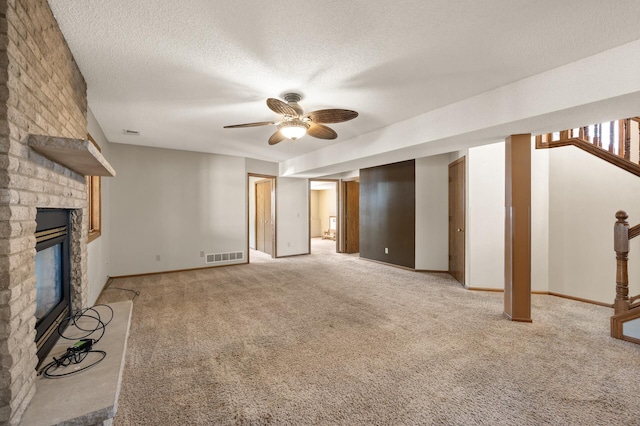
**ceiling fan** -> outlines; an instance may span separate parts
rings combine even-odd
[[[296,140],[307,134],[313,137],[323,139],[337,139],[337,133],[332,129],[324,125],[326,123],[338,123],[347,121],[356,118],[359,114],[355,111],[343,109],[326,109],[313,111],[305,114],[302,108],[298,103],[301,99],[301,95],[294,93],[288,93],[283,96],[286,102],[273,98],[268,98],[266,102],[268,107],[273,111],[283,115],[283,119],[279,121],[258,122],[224,126],[224,128],[234,128],[253,127],[269,125],[275,125],[279,128],[269,139],[268,144],[274,145],[286,139]]]

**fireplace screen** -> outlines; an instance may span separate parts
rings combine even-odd
[[[62,209],[38,209],[36,219],[36,255],[35,264],[36,286],[36,342],[38,359],[41,362],[55,342],[58,336],[56,332],[58,325],[63,318],[69,315],[70,309],[70,262],[69,211]]]
[[[39,321],[55,308],[62,300],[62,290],[63,286],[62,281],[62,244],[57,244],[36,253],[35,267],[36,281],[36,320]]]

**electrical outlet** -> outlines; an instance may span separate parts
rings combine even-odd
[[[291,243],[289,241],[287,244],[288,247],[291,247]]]
[[[200,257],[203,258],[205,254],[204,251],[200,251]]]
[[[388,248],[386,246],[384,250],[385,254],[389,254]]]
[[[160,254],[156,255],[156,261],[160,261],[161,260],[161,256],[159,255]]]

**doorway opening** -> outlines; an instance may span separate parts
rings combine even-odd
[[[338,194],[338,185],[339,181],[336,179],[310,179],[309,182],[309,248],[309,253],[315,252],[320,253],[323,251],[339,252],[338,248],[339,236]]]
[[[248,178],[248,261],[250,263],[251,250],[257,251],[275,258],[277,255],[277,250],[276,237],[277,233],[276,224],[276,176],[255,174],[249,173]]]

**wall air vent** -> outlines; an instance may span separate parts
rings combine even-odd
[[[124,128],[123,132],[125,135],[129,135],[136,136],[140,135],[140,132],[135,130],[125,129]]]
[[[220,263],[231,262],[242,260],[244,260],[244,254],[243,250],[238,252],[214,253],[210,254],[206,254],[205,259],[205,263],[208,264]]]

